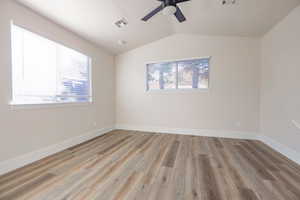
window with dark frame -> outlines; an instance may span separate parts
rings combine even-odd
[[[155,63],[147,64],[147,91],[156,90],[167,90],[190,89],[209,89],[209,68],[210,58],[202,58],[200,59],[194,59],[178,61],[171,62]]]

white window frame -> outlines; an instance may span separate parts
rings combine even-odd
[[[11,20],[10,27],[10,32],[11,40],[10,44],[11,46],[11,71],[10,69],[11,75],[11,88],[10,92],[11,92],[9,105],[10,105],[12,109],[17,109],[38,108],[50,107],[79,106],[83,106],[93,104],[94,99],[93,94],[93,90],[92,69],[92,65],[93,61],[91,57],[86,55],[86,54],[81,52],[76,49],[69,47],[61,43],[51,39],[49,39],[39,33],[35,32],[30,29],[18,24],[16,24],[12,21]],[[51,42],[53,42],[56,44],[75,51],[84,55],[89,59],[88,62],[89,86],[89,95],[85,96],[78,96],[80,95],[75,96],[71,95],[66,97],[85,97],[89,98],[89,100],[85,102],[65,102],[55,101],[51,102],[29,103],[19,103],[14,101],[14,82],[13,65],[14,61],[13,52],[13,39],[12,30],[13,26],[16,26],[29,32],[39,36],[40,37]],[[62,96],[60,95],[56,95],[56,97]]]
[[[154,92],[173,92],[188,91],[186,92],[195,91],[201,91],[205,92],[210,90],[211,86],[210,77],[211,79],[211,62],[212,58],[211,56],[207,56],[205,57],[196,57],[180,59],[170,60],[157,61],[153,61],[145,63],[146,68],[145,72],[145,92],[149,93]],[[203,59],[207,59],[209,60],[208,77],[208,87],[206,88],[178,88],[178,64],[176,67],[176,88],[172,89],[148,89],[148,65],[153,64],[161,64],[166,63],[179,62],[193,60],[200,60]]]

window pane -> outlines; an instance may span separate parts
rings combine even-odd
[[[209,70],[209,59],[198,59],[196,60],[182,61],[178,62],[178,88],[182,89],[201,88],[208,88]]]
[[[13,65],[12,69],[13,77],[13,103],[18,104],[31,104],[69,102],[87,102],[91,101],[90,82],[90,58],[80,53],[44,38],[36,34],[30,32],[22,28],[12,25],[12,47]]]
[[[58,81],[57,85],[58,89],[59,100],[64,101],[83,101],[87,98],[74,98],[74,96],[89,96],[90,85],[89,78],[90,77],[89,72],[89,58],[71,49],[66,48],[60,45],[58,48],[58,55],[57,53],[58,61],[57,60],[59,72],[58,73]]]
[[[13,94],[21,94],[22,92],[22,87],[20,87],[22,84],[21,80],[23,79],[23,33],[21,30],[16,27],[15,26],[12,30],[12,58],[13,56],[12,63],[12,67],[13,81],[12,86],[13,84]]]
[[[55,44],[47,40],[29,32],[24,32],[23,45],[24,43],[23,56],[23,73],[22,87],[23,89],[22,94],[28,96],[37,95],[42,96],[49,95],[54,96],[56,92],[56,49]]]
[[[148,64],[147,67],[147,90],[164,89],[176,89],[176,63],[162,63],[160,64]]]

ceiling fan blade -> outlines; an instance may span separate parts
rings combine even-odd
[[[192,0],[176,0],[176,2],[175,0],[176,4],[185,2],[190,1]]]
[[[177,10],[175,14],[174,14],[178,21],[181,23],[185,21],[186,21],[186,19],[182,12],[178,6],[176,6]]]
[[[164,6],[163,3],[162,5],[158,7],[152,11],[147,15],[143,18],[142,19],[143,21],[147,21],[148,20],[159,12],[163,10]]]

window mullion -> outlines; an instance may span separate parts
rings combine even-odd
[[[22,79],[24,82],[25,76],[25,70],[24,59],[25,61],[24,55],[25,50],[25,46],[24,42],[25,44],[24,39],[24,31],[22,31]]]
[[[58,61],[58,45],[55,45],[56,53],[56,63],[55,61],[56,65],[56,87],[55,96],[55,100],[58,104],[59,101],[58,100],[58,94],[59,96],[58,91],[58,86],[59,76]]]
[[[149,78],[148,80],[149,72],[149,68],[147,64],[146,66],[146,91],[149,91]]]
[[[176,62],[176,89],[178,89],[178,73],[179,71],[178,66],[178,62]]]
[[[89,90],[88,95],[91,96],[92,96],[93,92],[92,91],[92,86],[91,88],[92,84],[92,81],[91,83],[92,79],[92,67],[91,69],[92,65],[90,58],[87,57],[88,71],[88,77],[89,81],[88,79],[89,86]]]

